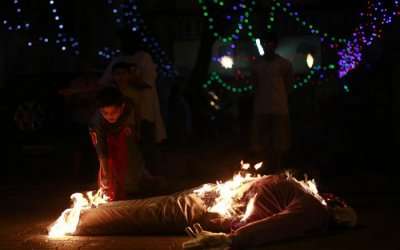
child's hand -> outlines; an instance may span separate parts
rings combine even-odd
[[[131,128],[130,127],[126,127],[123,129],[123,133],[127,136],[133,135],[132,134],[133,132]]]
[[[92,143],[95,147],[97,144],[97,136],[96,132],[91,132],[89,133],[92,141]]]

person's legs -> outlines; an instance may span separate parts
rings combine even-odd
[[[271,126],[270,127],[271,135],[270,152],[271,150],[270,159],[271,167],[275,173],[282,171],[284,167],[284,161],[283,157],[288,150],[290,143],[289,119],[288,115],[274,114],[270,116],[270,122]]]
[[[140,136],[141,134],[140,145],[141,149],[145,163],[146,167],[151,173],[156,172],[157,164],[157,147],[155,139],[155,123],[144,120],[141,123],[140,129],[141,127]]]
[[[265,155],[265,162],[264,173],[271,174],[273,174],[277,172],[279,168],[279,161],[277,157],[277,153],[274,146],[275,127],[274,126],[274,115],[270,114],[266,114],[268,115],[265,115],[263,120],[264,126],[263,124],[264,134],[263,138],[264,142],[263,143]]]
[[[263,167],[259,170],[262,174],[266,174],[271,173],[272,167],[272,163],[273,151],[271,145],[272,134],[271,127],[271,117],[268,113],[263,115],[257,115],[255,119],[255,141],[258,148],[258,152],[260,155],[260,159],[257,160],[263,161]]]
[[[277,173],[283,170],[283,164],[284,166],[283,158],[289,147],[290,143],[289,119],[288,115],[274,114],[264,114],[255,116],[254,126],[252,136],[252,151],[257,161],[263,161],[263,167],[259,171],[264,174],[270,174]]]

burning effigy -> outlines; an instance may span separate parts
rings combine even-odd
[[[73,201],[73,205],[71,208],[64,210],[58,219],[51,225],[48,233],[49,237],[57,237],[66,235],[70,235],[74,233],[79,222],[81,212],[85,210],[97,207],[101,204],[107,203],[109,199],[102,191],[100,188],[96,193],[92,191],[86,193],[86,197],[83,193],[75,193],[71,195],[71,200]]]
[[[255,196],[246,203],[240,200],[243,195],[252,182],[261,178],[261,176],[248,173],[250,165],[241,162],[241,171],[230,180],[213,184],[205,184],[198,188],[195,188],[167,196],[161,196],[143,199],[110,202],[110,200],[100,188],[94,196],[94,192],[87,192],[86,196],[80,193],[76,193],[70,196],[73,204],[71,208],[65,210],[57,220],[50,227],[48,236],[53,237],[81,234],[91,234],[124,233],[123,230],[111,232],[126,223],[125,220],[131,218],[135,220],[135,224],[141,227],[139,231],[131,233],[165,233],[164,228],[161,222],[166,223],[165,227],[168,232],[182,232],[182,228],[196,222],[207,214],[206,218],[219,218],[245,221],[244,220],[250,213],[252,204],[255,200]],[[135,214],[135,207],[140,207],[146,213],[142,214]],[[262,162],[254,166],[255,169],[261,168]],[[154,227],[145,227],[146,224],[157,225]],[[176,206],[180,209],[172,209]],[[107,227],[103,229],[103,224]],[[170,222],[175,225],[167,224]],[[167,218],[173,218],[171,221]],[[242,210],[246,207],[246,211]],[[158,216],[162,214],[162,218]],[[146,218],[142,222],[142,218]],[[87,232],[90,228],[91,232]]]
[[[105,235],[128,234],[178,234],[185,231],[196,238],[183,247],[190,249],[192,245],[213,246],[217,244],[228,244],[235,247],[252,246],[258,246],[273,241],[300,236],[312,232],[325,230],[333,218],[339,223],[355,226],[356,218],[356,213],[344,202],[332,209],[329,204],[339,204],[334,196],[325,196],[319,194],[314,180],[298,180],[287,173],[279,175],[260,175],[252,172],[261,167],[262,163],[254,165],[251,172],[251,165],[241,162],[242,169],[231,179],[224,182],[208,183],[198,187],[169,195],[140,199],[108,202],[99,189],[97,195],[88,194],[86,199],[80,194],[75,194],[71,197],[74,201],[74,207],[65,210],[49,230],[49,237],[68,235]],[[333,212],[341,209],[341,218],[336,218]],[[190,225],[197,225],[191,230]]]

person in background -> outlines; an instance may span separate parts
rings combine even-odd
[[[132,56],[125,56],[117,57],[107,68],[100,81],[101,84],[110,84],[114,83],[120,87],[123,94],[131,98],[137,107],[140,127],[140,142],[146,164],[148,168],[154,171],[158,166],[157,162],[158,156],[158,144],[162,143],[167,137],[163,119],[161,115],[156,84],[157,72],[157,67],[152,60],[150,55],[146,52],[142,51],[138,51]]]
[[[164,122],[161,115],[159,103],[159,100],[156,83],[157,77],[157,66],[154,62],[150,54],[143,50],[138,50],[132,57],[133,63],[137,65],[137,71],[141,78],[146,84],[150,85],[151,88],[145,91],[141,92],[141,97],[143,105],[140,107],[141,119],[149,124],[148,133],[154,135],[154,143],[160,143],[167,138]]]
[[[284,155],[288,152],[290,145],[289,106],[288,108],[288,95],[293,79],[293,71],[291,63],[286,59],[282,57],[275,52],[278,44],[278,40],[275,33],[269,32],[266,36],[264,47],[265,54],[256,59],[252,66],[252,78],[255,86],[254,103],[253,149],[257,152],[263,153],[263,160],[266,165],[265,170],[273,173],[281,170]]]
[[[88,152],[92,152],[93,148],[90,142],[90,138],[87,132],[87,126],[92,116],[96,109],[96,93],[101,87],[98,85],[99,73],[96,69],[89,65],[84,65],[77,76],[70,81],[66,87],[59,90],[58,92],[63,98],[63,103],[64,111],[62,117],[65,131],[68,131],[68,139],[66,145],[70,145],[72,153],[73,167],[73,174],[75,177],[84,178],[93,181],[93,174],[96,170],[95,167],[89,169],[88,166],[94,166],[93,162],[95,159],[92,154],[88,154]]]

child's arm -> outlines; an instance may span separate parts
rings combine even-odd
[[[98,188],[101,188],[106,195],[111,199],[113,198],[112,189],[111,184],[112,186],[111,180],[112,178],[110,169],[108,163],[108,149],[107,144],[106,135],[102,127],[100,122],[96,122],[95,118],[94,121],[89,129],[89,133],[91,137],[92,143],[95,147],[98,159],[99,164],[98,181]]]
[[[108,160],[107,158],[103,157],[102,157],[97,160],[99,160],[99,164],[98,183],[98,188],[102,190],[108,197],[110,200],[114,200],[114,195],[112,187],[111,172],[109,171]]]

